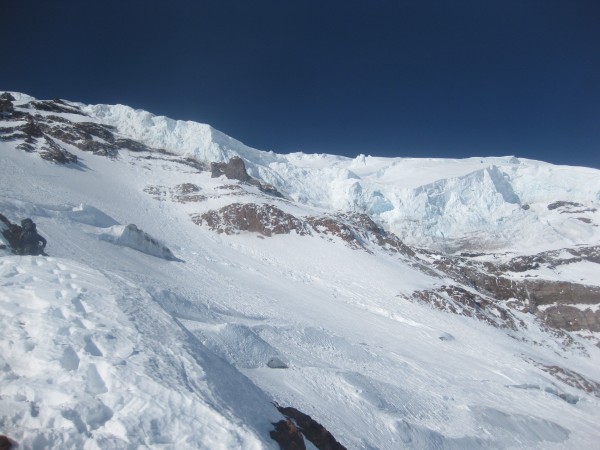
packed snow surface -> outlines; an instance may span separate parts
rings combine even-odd
[[[340,242],[293,234],[260,239],[254,234],[223,235],[194,224],[189,216],[235,201],[264,201],[253,188],[232,189],[237,183],[164,160],[123,152],[114,160],[67,148],[78,156],[82,170],[50,163],[1,141],[0,212],[14,222],[31,216],[47,240],[49,257],[0,254],[0,431],[29,449],[278,448],[268,432],[281,417],[272,403],[294,407],[318,420],[348,449],[440,448],[445,449],[485,448],[594,449],[599,441],[600,399],[557,380],[538,365],[567,367],[592,380],[600,380],[600,349],[576,337],[574,347],[542,329],[532,315],[515,312],[525,325],[518,330],[498,329],[469,317],[450,314],[403,299],[415,291],[432,289],[452,281],[419,268],[405,258],[382,251],[354,250]],[[208,160],[225,160],[236,153],[244,158],[252,175],[273,184],[297,204],[281,201],[291,213],[310,215],[332,208],[366,211],[411,243],[465,247],[463,239],[507,246],[517,238],[520,251],[570,242],[597,243],[598,230],[547,205],[558,200],[577,202],[592,210],[600,200],[598,171],[506,158],[430,160],[292,154],[282,155],[255,150],[202,125],[174,121],[122,106],[87,106],[87,112],[148,144]],[[158,200],[147,191],[150,185],[170,190],[184,183],[198,186],[205,201],[185,204]],[[598,222],[597,211],[575,212]],[[522,240],[524,229],[536,234]],[[165,258],[164,247],[178,259]]]

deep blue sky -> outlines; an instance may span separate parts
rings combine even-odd
[[[318,1],[253,0],[176,1],[109,1],[9,0],[2,3],[0,33],[0,89],[23,91],[39,98],[57,97],[89,103],[121,103],[171,117],[208,123],[251,146],[281,152],[293,151],[426,157],[458,157],[512,154],[556,163],[600,167],[600,0],[564,0]]]

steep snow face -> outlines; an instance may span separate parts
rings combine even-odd
[[[295,201],[322,208],[366,213],[410,244],[444,251],[485,250],[538,251],[561,247],[565,244],[600,243],[600,171],[578,167],[562,167],[513,157],[491,158],[471,158],[463,160],[396,158],[377,158],[361,155],[354,159],[322,154],[312,155],[297,153],[283,155],[253,149],[206,125],[188,121],[177,121],[120,105],[83,106],[86,112],[98,120],[116,127],[121,133],[151,146],[206,161],[226,161],[235,155],[244,158],[250,175],[275,186],[281,192]],[[587,210],[580,215],[559,215],[548,210],[546,206],[557,201],[568,201],[580,204]],[[517,240],[525,234],[530,234],[526,248]]]
[[[209,125],[190,121],[175,120],[162,116],[156,116],[144,110],[138,110],[122,105],[81,105],[83,111],[103,123],[115,126],[120,133],[154,148],[167,150],[178,154],[195,158],[204,161],[226,162],[233,156],[248,156],[248,153],[257,152],[238,141],[216,130]]]

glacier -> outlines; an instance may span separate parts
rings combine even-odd
[[[600,178],[597,170],[580,167],[563,167],[512,156],[489,158],[468,158],[463,160],[406,158],[385,158],[360,155],[353,159],[332,155],[294,153],[287,155],[253,149],[207,125],[188,121],[178,121],[121,105],[95,105],[82,107],[90,116],[114,126],[122,133],[155,148],[161,148],[205,161],[227,162],[233,155],[243,158],[250,175],[272,185],[295,201],[327,209],[364,212],[408,243],[446,251],[467,251],[477,249],[540,251],[558,247],[566,239],[573,244],[595,242],[600,239],[600,229],[587,227],[572,218],[547,217],[546,205],[557,200],[576,202],[597,210],[600,203]],[[529,235],[525,249],[522,242],[515,246],[518,236]]]

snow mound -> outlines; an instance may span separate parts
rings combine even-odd
[[[101,228],[107,228],[112,226],[119,225],[119,223],[111,217],[94,207],[89,205],[82,204],[79,206],[74,208],[67,214],[69,218],[77,222]]]
[[[109,232],[100,234],[100,238],[118,245],[128,247],[146,254],[168,260],[178,260],[169,248],[161,242],[140,229],[134,224],[130,224],[126,226],[111,226]]]

